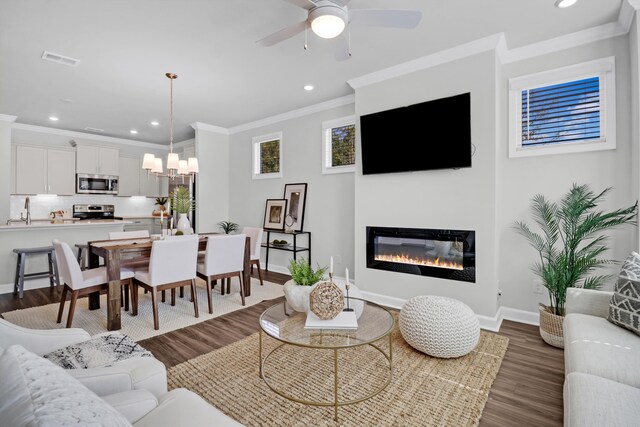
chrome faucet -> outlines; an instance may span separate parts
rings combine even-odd
[[[30,202],[30,198],[26,196],[24,208],[27,210],[26,217],[25,221],[26,225],[31,225],[32,220],[31,222]]]

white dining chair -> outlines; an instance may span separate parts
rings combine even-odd
[[[194,305],[195,317],[199,317],[195,284],[198,247],[200,237],[196,234],[184,236],[168,236],[161,240],[153,241],[148,270],[136,270],[133,282],[132,303],[137,313],[138,297],[137,287],[140,286],[150,291],[152,297],[154,324],[155,330],[159,330],[158,305],[158,299],[157,292],[171,289],[171,305],[175,307],[175,288],[190,285]]]
[[[108,232],[109,240],[123,239],[146,238],[150,237],[149,230],[134,230],[136,231]]]
[[[263,281],[261,273],[260,260],[261,247],[263,234],[263,228],[247,227],[243,227],[242,233],[250,237],[250,247],[251,253],[250,257],[251,273],[253,273],[253,266],[256,265],[258,273],[259,280],[261,285],[263,285]]]
[[[64,284],[61,297],[58,315],[56,323],[60,323],[62,318],[67,292],[71,292],[71,299],[66,327],[70,328],[72,324],[77,298],[108,288],[107,273],[106,267],[100,267],[92,269],[81,270],[80,266],[77,261],[71,249],[67,243],[54,239],[52,243],[54,247],[60,278]],[[130,283],[134,273],[126,269],[121,269],[121,280]]]
[[[240,293],[243,307],[245,304],[245,296],[244,287],[242,279],[242,273],[244,265],[244,255],[246,235],[242,234],[230,235],[208,236],[207,243],[204,259],[197,264],[197,275],[206,281],[209,311],[212,315],[212,280],[221,280],[221,294],[224,294],[225,278],[227,282],[227,293],[230,293],[230,285],[232,277],[238,277],[240,285]]]

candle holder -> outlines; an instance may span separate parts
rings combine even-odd
[[[346,281],[345,284],[346,291],[347,293],[346,297],[347,301],[347,308],[343,309],[344,312],[352,312],[355,310],[352,308],[350,308],[350,304],[349,293],[350,285],[348,281]]]

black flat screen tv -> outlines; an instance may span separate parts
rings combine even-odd
[[[472,148],[471,139],[470,93],[463,94],[360,116],[360,126],[362,165],[364,175],[400,172],[471,167]]]

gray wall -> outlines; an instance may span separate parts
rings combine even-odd
[[[229,160],[229,136],[224,134],[196,128],[195,149],[199,164],[199,171],[196,184],[196,232],[210,232],[219,231],[216,223],[229,219],[229,198],[230,188],[229,173],[230,169]]]
[[[262,227],[266,198],[283,198],[285,183],[308,183],[304,229],[312,233],[312,264],[328,265],[330,256],[334,257],[335,276],[343,276],[345,267],[353,271],[354,181],[353,173],[323,175],[321,166],[322,152],[322,122],[354,114],[354,105],[350,104],[332,109],[230,135],[230,171],[229,218],[243,226]],[[252,137],[279,131],[283,132],[283,178],[252,180]],[[288,252],[271,250],[269,262],[270,270],[285,272],[292,254]],[[271,240],[285,236],[272,236]],[[261,256],[264,263],[264,248]],[[306,252],[298,255],[306,256]]]
[[[479,314],[493,316],[497,309],[497,280],[495,266],[496,251],[495,230],[496,191],[495,78],[495,54],[488,52],[361,88],[356,90],[356,114],[360,115],[467,92],[471,92],[472,140],[477,149],[472,159],[473,167],[459,170],[442,170],[363,176],[359,167],[356,176],[355,240],[357,286],[364,291],[405,299],[418,295],[430,294],[445,295],[460,299],[469,305]],[[476,284],[376,270],[366,268],[366,226],[378,226],[476,230]],[[424,129],[425,135],[415,135],[416,140],[429,144],[446,144],[448,141],[433,141],[428,138],[429,129]],[[394,149],[403,149],[403,141],[397,141]]]
[[[617,146],[616,150],[508,159],[508,140],[502,137],[499,145],[498,166],[502,177],[498,182],[498,190],[500,197],[498,230],[500,234],[498,260],[500,286],[503,291],[503,306],[535,312],[538,302],[549,303],[546,289],[542,295],[533,293],[532,288],[537,278],[529,269],[537,254],[510,226],[517,220],[530,220],[529,200],[536,193],[543,194],[552,200],[558,200],[574,182],[590,184],[594,190],[601,190],[607,187],[615,187],[603,207],[614,208],[632,204],[637,198],[637,173],[633,171],[632,164],[637,164],[632,155],[631,130],[631,87],[628,36],[615,38],[503,66],[502,90],[506,91],[509,78],[611,56],[616,58]],[[620,260],[626,258],[628,252],[637,248],[637,231],[631,226],[611,233],[609,257]],[[507,98],[500,96],[500,117],[508,118]],[[502,123],[503,129],[502,135],[508,135],[507,129],[508,123]],[[615,271],[620,266],[612,266],[611,271]]]

